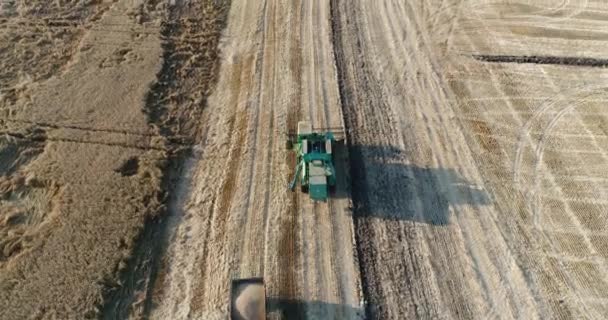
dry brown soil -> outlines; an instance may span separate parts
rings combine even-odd
[[[339,73],[343,83],[343,110],[351,138],[351,160],[356,231],[363,286],[369,318],[386,319],[433,318],[604,319],[608,314],[606,268],[608,158],[606,70],[600,62],[608,56],[605,39],[607,6],[602,1],[442,1],[337,2],[340,34],[336,46]],[[475,56],[504,56],[487,63]],[[553,57],[577,57],[582,59],[561,59]]]
[[[0,14],[0,319],[75,319],[104,317],[111,318],[142,315],[145,311],[141,304],[148,289],[148,280],[155,269],[148,267],[156,256],[141,254],[157,250],[158,245],[149,230],[162,223],[167,211],[167,192],[173,183],[171,178],[198,134],[196,127],[205,103],[204,98],[215,83],[217,47],[223,22],[222,7],[209,4],[191,3],[185,8],[197,12],[195,20],[181,16],[180,7],[161,1],[2,1]]]
[[[562,0],[288,1],[134,0],[41,1],[3,1],[0,5],[0,319],[79,319],[83,318],[224,319],[228,316],[230,279],[264,276],[270,319],[604,319],[608,317],[608,75],[608,4],[598,0]],[[286,190],[295,165],[294,155],[284,148],[285,137],[300,120],[310,120],[315,127],[344,127],[346,141],[337,151],[338,185],[331,201],[314,204],[306,194]]]

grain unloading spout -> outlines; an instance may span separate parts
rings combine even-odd
[[[232,280],[230,294],[230,320],[266,320],[266,297],[265,286],[263,278],[247,278]]]

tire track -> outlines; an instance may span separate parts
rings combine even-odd
[[[319,277],[323,275],[317,273],[318,270],[322,270],[320,262],[320,249],[319,240],[314,231],[319,229],[317,203],[312,203],[307,195],[298,198],[305,203],[299,203],[299,207],[303,209],[301,213],[302,217],[301,221],[303,233],[301,238],[304,242],[303,251],[303,276],[302,281],[310,285],[305,286],[304,296],[314,300],[318,299],[318,290],[321,286]],[[312,1],[301,1],[301,7],[302,21],[300,31],[306,45],[302,47],[303,51],[302,62],[308,72],[304,71],[306,75],[303,84],[302,91],[305,95],[303,101],[307,106],[307,111],[308,121],[314,124],[319,121],[315,106],[317,105],[315,97],[315,77],[317,65],[315,50],[316,44],[314,26],[312,21],[314,6],[314,2]],[[304,302],[303,315],[307,318],[315,317],[316,310]]]
[[[325,226],[331,226],[328,230],[330,234],[329,239],[334,239],[332,230],[337,227],[332,215],[332,199],[328,199],[327,203],[314,203],[315,212],[313,214],[317,231],[322,231],[315,236],[317,240],[317,248],[323,248],[323,250],[317,250],[317,255],[316,259],[319,271],[326,276],[322,277],[324,283],[319,284],[318,289],[323,294],[319,297],[324,301],[342,301],[334,285],[341,283],[338,280],[337,268],[331,268],[336,265],[333,258],[336,251],[332,249],[326,250],[327,246],[335,249],[335,241],[323,241],[326,237]],[[317,116],[320,126],[324,128],[331,127],[330,122],[330,114],[328,108],[328,95],[327,93],[328,79],[325,74],[325,62],[321,55],[326,52],[323,43],[325,38],[322,33],[324,30],[323,18],[328,18],[323,9],[325,4],[317,0],[311,2],[311,12],[310,19],[311,33],[313,44],[312,48],[313,54],[314,75],[311,79],[316,86],[310,86],[317,88],[313,94],[315,103],[313,107]],[[328,320],[338,316],[328,309],[326,312]]]
[[[309,115],[312,122],[326,125],[339,114],[339,103],[335,103],[337,92],[336,77],[331,75],[333,62],[328,54],[329,16],[323,1],[294,2],[287,4],[269,0],[263,3],[252,1],[234,4],[223,53],[227,67],[244,52],[251,55],[253,67],[251,83],[243,83],[244,71],[232,71],[241,74],[241,82],[228,89],[225,78],[217,96],[211,98],[209,139],[203,147],[204,155],[200,163],[189,211],[189,221],[183,225],[184,248],[192,252],[186,260],[170,263],[176,268],[174,273],[183,273],[184,283],[193,282],[195,290],[184,284],[185,298],[163,308],[156,316],[162,318],[223,318],[226,314],[229,281],[234,277],[265,276],[271,315],[286,318],[357,318],[358,296],[358,275],[353,261],[350,217],[346,216],[344,209],[346,200],[338,199],[328,204],[313,205],[309,197],[298,193],[288,194],[282,179],[295,167],[292,153],[281,154],[275,133],[287,128],[295,131],[301,115]],[[222,134],[233,126],[240,127],[244,122],[246,129],[239,132]],[[224,107],[237,99],[236,118],[232,107]],[[179,287],[173,283],[172,288],[176,298]],[[195,261],[195,267],[188,269],[189,261]],[[236,99],[230,92],[241,91]],[[289,172],[275,170],[288,167]],[[346,237],[350,246],[342,244]],[[254,24],[258,30],[250,30]],[[222,70],[224,77],[229,74]]]
[[[542,311],[547,307],[544,301],[539,300],[540,294],[538,291],[538,288],[534,287],[531,283],[532,279],[528,278],[528,286],[529,290],[533,292],[533,297],[537,298],[535,301],[538,305],[538,309]],[[489,74],[493,83],[501,83],[496,77],[493,70],[486,68],[487,74]],[[469,45],[478,50],[477,43],[475,43],[473,38],[467,35]],[[530,241],[534,241],[532,238],[525,234],[520,236],[533,246],[537,244]],[[518,250],[515,244],[517,240],[515,239],[511,241],[511,250],[515,252]],[[500,92],[504,98],[506,94],[502,88],[496,86],[496,90]],[[512,114],[517,114],[511,103],[508,103]],[[526,263],[522,261],[518,262],[521,268],[525,268]],[[513,222],[514,224],[518,224],[518,222]],[[483,28],[487,29],[484,24]],[[514,234],[509,237],[513,238]],[[531,275],[526,275],[529,277]]]
[[[246,129],[248,118],[246,112],[239,112],[235,117],[236,119],[232,120],[229,129],[232,132],[237,132],[231,145],[233,147],[229,155],[227,174],[221,185],[218,202],[216,207],[216,199],[210,204],[212,209],[208,220],[207,220],[205,229],[210,231],[212,224],[220,238],[226,241],[228,237],[226,233],[226,224],[229,219],[230,209],[232,205],[232,201],[236,194],[236,185],[240,170],[240,163],[243,153],[243,148],[246,138]],[[207,272],[201,272],[197,287],[194,289],[193,300],[191,306],[192,312],[195,313],[201,310],[202,303],[206,298],[205,285],[207,282]],[[201,270],[205,270],[209,256],[208,245],[209,247],[211,232],[204,233],[200,264]],[[248,74],[245,72],[241,73],[240,67],[234,74],[239,77]],[[236,110],[236,100],[234,103]],[[236,121],[236,126],[233,125]]]
[[[357,120],[352,118],[360,112],[356,109],[344,112],[347,125],[348,138],[351,143],[365,145],[370,143],[374,146],[390,146],[390,141],[397,141],[398,134],[386,126],[394,121],[388,112],[376,112],[380,110],[391,110],[387,105],[373,106],[378,103],[382,104],[383,99],[379,96],[361,98],[357,105],[364,106],[370,105],[369,111],[365,110],[363,115],[365,126],[382,132],[379,136],[388,137],[378,142],[371,133],[366,133],[365,129],[356,127]],[[358,183],[353,182],[353,199],[355,206],[355,220],[358,236],[357,243],[359,247],[359,253],[362,265],[362,270],[373,266],[378,258],[371,257],[373,250],[381,250],[374,248],[377,244],[371,241],[376,237],[371,229],[375,227],[371,221],[366,221],[364,217],[372,210],[384,210],[378,207],[372,209],[368,206],[378,206],[366,195],[362,195],[372,191],[363,185],[370,182],[369,178],[353,172],[353,181],[362,181]],[[369,292],[366,295],[370,302],[367,309],[368,317],[375,318],[391,318],[398,314],[404,315],[409,314],[404,310],[400,311],[388,309],[387,305],[394,304],[393,308],[401,308],[393,301],[388,300],[388,295],[378,294],[383,286],[391,284],[386,283],[382,284],[373,282],[381,280],[370,279],[383,274],[379,269],[366,273],[367,289],[365,284],[363,290]],[[359,158],[361,162],[377,161],[382,164],[389,159],[383,160],[380,159],[392,157],[381,149],[374,155],[362,151],[350,146],[350,160]],[[412,259],[417,255],[408,244],[405,248],[392,247],[396,256],[400,250],[410,251],[405,256],[410,257],[410,262],[407,266],[407,277],[417,278],[421,276],[420,271],[425,267],[420,265],[417,259]],[[414,286],[408,286],[410,294],[412,304],[419,304],[423,309],[433,304],[424,300],[429,298],[425,292],[417,292]],[[382,225],[389,234],[403,234],[402,227],[395,223]],[[374,165],[352,163],[354,167],[363,168],[363,171],[374,170]],[[359,82],[368,77],[366,74],[374,74],[364,69],[356,78]],[[408,238],[415,239],[417,231],[404,225],[407,229]],[[370,94],[383,92],[378,87],[374,90],[367,88],[360,91]],[[395,186],[391,190],[408,189],[403,186]],[[367,204],[356,204],[360,201],[365,199]],[[375,30],[382,30],[382,26],[375,26]],[[353,34],[362,34],[359,29]],[[355,53],[351,56],[361,56],[362,54]],[[422,315],[417,313],[411,316],[418,317]],[[360,13],[353,13],[349,16],[356,16]],[[360,51],[361,45],[357,44]],[[365,67],[369,63],[365,61]],[[367,41],[366,39],[356,41]]]
[[[514,180],[516,187],[520,188],[521,180],[521,173],[524,145],[526,144],[524,136],[528,138],[528,142],[532,147],[533,143],[530,139],[529,132],[535,121],[543,116],[547,111],[558,103],[558,100],[552,100],[551,102],[546,104],[535,112],[529,120],[523,125],[519,135],[518,144],[516,151],[515,161],[513,167]],[[538,226],[541,224],[539,210],[540,210],[539,197],[532,195],[533,200],[529,202],[530,211],[533,213],[534,224]],[[566,282],[570,288],[575,288],[573,278],[567,274],[567,271],[561,270],[561,276]],[[548,236],[544,235],[544,239],[548,245],[552,248],[554,252],[559,252]],[[543,148],[541,142],[536,149],[536,155],[538,160],[539,148]],[[534,185],[538,187],[538,175],[535,174],[535,180]],[[536,161],[536,168],[535,172],[538,171],[538,167],[539,161]],[[539,191],[537,189],[533,194],[538,195]],[[586,311],[587,316],[590,316],[588,308]],[[582,101],[587,100],[584,98],[577,101]],[[575,293],[580,299],[580,295],[575,292]],[[563,115],[563,110],[559,113]]]
[[[296,270],[301,263],[297,245],[297,240],[300,230],[297,217],[300,215],[299,200],[299,192],[291,192],[289,199],[288,208],[286,212],[287,218],[281,219],[280,230],[281,230],[279,244],[277,252],[279,259],[278,263],[279,267],[278,274],[279,282],[277,291],[279,296],[289,300],[295,299],[301,294],[299,288],[304,286],[298,284],[299,279]],[[297,93],[287,112],[287,132],[297,132],[297,123],[300,119],[301,109],[300,95]],[[297,84],[301,79],[300,73],[299,52],[299,33],[298,36],[291,39],[290,48],[290,68],[293,73]],[[285,319],[298,319],[303,313],[301,306],[297,304],[292,306],[278,303],[275,307],[282,311]],[[296,167],[296,156],[291,152],[285,152],[285,162],[290,170]],[[296,13],[296,18],[292,25],[300,25],[300,15]]]
[[[251,181],[255,202],[247,204],[247,208],[252,208],[248,212],[245,226],[244,251],[240,265],[242,277],[260,276],[264,274],[264,263],[266,248],[266,239],[269,193],[272,192],[270,165],[272,159],[274,127],[274,91],[276,87],[276,74],[275,70],[276,60],[276,26],[277,4],[271,1],[265,9],[262,48],[264,56],[264,62],[262,66],[262,73],[257,111],[264,113],[258,126],[261,130],[262,139],[257,141],[266,141],[267,145],[261,147],[261,161],[252,161],[255,163],[254,176],[262,177],[253,179],[259,183]],[[264,252],[259,252],[260,247]],[[257,144],[253,147],[257,150]]]
[[[476,266],[479,282],[484,291],[485,299],[491,312],[502,313],[503,306],[499,306],[500,301],[508,301],[504,307],[509,308],[516,314],[521,314],[519,309],[520,303],[512,300],[512,295],[501,290],[504,286],[508,291],[513,292],[514,286],[521,281],[521,275],[517,271],[511,272],[507,266],[503,266],[503,258],[489,253],[500,248],[504,249],[508,244],[499,228],[499,221],[495,218],[495,214],[491,212],[486,212],[489,221],[479,221],[483,230],[493,230],[503,238],[495,238],[492,246],[485,244],[480,244],[467,225],[459,223],[459,217],[463,215],[458,207],[454,207],[454,219],[460,227],[460,235],[465,241],[469,258]],[[472,152],[466,147],[457,147],[462,144],[456,139],[457,135],[450,134],[447,122],[439,117],[439,119],[444,123],[440,130],[428,135],[429,142],[437,140],[433,135],[444,135],[451,149],[442,156],[443,150],[438,149],[433,153],[437,155],[436,161],[440,167],[445,167],[449,163],[454,163],[461,173],[468,177],[481,177],[476,169],[469,169],[468,164],[472,162],[466,158]],[[441,75],[439,66],[435,59],[433,52],[429,44],[432,33],[428,32],[421,32],[421,48],[430,59],[430,73],[439,81],[444,81]],[[415,10],[409,4],[411,10],[403,9],[404,14],[410,13],[414,25],[419,29],[424,30],[417,15],[412,14]],[[444,85],[440,83],[437,90],[440,94],[437,100],[448,100],[449,92]],[[463,197],[449,188],[446,193],[454,199]],[[444,103],[438,102],[433,105],[437,115],[442,115],[442,110],[436,107]],[[500,283],[493,282],[492,275],[500,275]],[[437,180],[442,184],[446,181],[439,174]],[[467,300],[462,300],[456,305],[466,305]],[[479,207],[478,211],[490,211]],[[445,247],[450,246],[447,242]]]
[[[308,288],[307,296],[315,300],[321,298],[326,298],[318,295],[324,293],[324,291],[319,292],[323,285],[323,275],[317,272],[324,269],[321,264],[322,254],[320,240],[316,233],[320,229],[319,217],[320,213],[318,204],[305,196],[302,200],[307,202],[304,206],[305,210],[302,213],[302,219],[303,227],[305,231],[303,239],[313,239],[313,245],[305,250],[304,254],[313,258],[305,260],[305,274],[304,281],[308,283],[312,282],[313,286]],[[318,86],[323,86],[316,77],[319,64],[317,53],[316,51],[318,38],[313,21],[314,21],[316,3],[312,0],[308,1],[302,1],[302,5],[303,9],[302,14],[304,18],[302,26],[309,29],[302,34],[306,35],[305,41],[310,44],[308,46],[308,52],[304,56],[304,62],[308,72],[306,79],[307,99],[304,100],[308,107],[308,119],[313,124],[322,121],[317,111],[318,107],[316,91],[318,90]],[[304,309],[307,318],[312,318],[316,317],[319,310],[308,305]],[[310,269],[311,261],[314,267]],[[312,222],[311,226],[307,225]]]
[[[438,41],[420,22],[420,9],[414,4],[401,4],[394,7],[378,5],[384,15],[377,19],[371,14],[368,22],[371,30],[387,30],[383,35],[393,59],[413,69],[414,76],[404,77],[404,82],[395,81],[398,85],[380,92],[388,99],[396,100],[401,96],[389,90],[407,90],[416,100],[405,98],[406,108],[389,100],[388,110],[382,115],[364,115],[367,127],[374,127],[370,118],[385,116],[387,120],[378,122],[377,131],[390,129],[380,127],[393,123],[393,132],[386,135],[390,140],[368,138],[373,146],[397,146],[403,148],[405,155],[392,160],[386,150],[370,152],[366,170],[373,170],[373,162],[390,164],[402,162],[409,181],[398,187],[399,176],[379,175],[369,179],[372,183],[385,180],[395,184],[390,190],[407,190],[403,196],[415,204],[394,205],[412,212],[412,220],[423,222],[428,218],[427,225],[413,225],[407,222],[378,223],[368,222],[373,227],[383,228],[383,232],[408,239],[398,243],[408,249],[412,271],[399,273],[401,270],[385,270],[385,275],[376,271],[375,276],[384,276],[395,281],[405,278],[412,279],[411,287],[392,286],[389,280],[379,282],[379,286],[395,291],[379,300],[388,305],[377,309],[367,308],[379,318],[395,318],[406,315],[436,317],[447,316],[468,318],[475,314],[487,312],[516,315],[522,313],[517,300],[512,298],[509,290],[520,289],[523,281],[519,270],[510,268],[513,261],[509,253],[509,248],[492,209],[474,209],[475,205],[482,206],[485,200],[473,191],[458,189],[450,186],[455,180],[446,171],[416,168],[420,164],[439,169],[454,167],[465,177],[481,182],[481,177],[474,167],[470,167],[470,151],[463,138],[450,123],[449,95],[442,84],[441,65],[436,62],[432,44]],[[484,235],[478,230],[491,230],[497,234],[495,242],[484,241]],[[368,36],[373,41],[370,56],[384,56],[374,51],[373,45],[382,46],[381,37]],[[450,228],[441,229],[428,221],[450,221]],[[397,296],[412,298],[412,305],[394,303]],[[383,59],[392,70],[404,70],[401,64],[390,65],[390,59]],[[370,212],[384,210],[383,205],[377,204]],[[443,211],[453,214],[445,218],[436,213]],[[442,283],[443,278],[445,273],[449,275],[450,282]],[[472,215],[480,216],[479,220],[470,220]],[[387,196],[386,203],[397,202]],[[378,113],[387,108],[373,108]],[[374,74],[381,77],[385,69]],[[394,251],[404,249],[391,246]],[[359,106],[371,104],[363,101]],[[424,259],[427,254],[433,259]],[[412,121],[411,128],[405,126]],[[353,182],[353,193],[357,190]],[[505,259],[499,253],[505,252]],[[374,12],[368,8],[364,12]],[[409,41],[401,41],[404,36]]]
[[[288,203],[287,218],[282,220],[280,230],[282,230],[280,237],[280,245],[278,249],[278,262],[279,268],[278,272],[280,281],[278,287],[278,295],[287,299],[295,299],[302,295],[301,288],[305,288],[305,284],[299,284],[300,278],[297,271],[303,260],[298,249],[298,239],[301,238],[300,233],[303,228],[299,227],[298,217],[300,216],[300,197],[298,192],[292,192],[290,195],[290,202]],[[301,35],[300,30],[302,16],[301,7],[296,2],[292,2],[291,8],[294,12],[294,18],[290,20],[290,30],[299,30],[292,33],[289,45],[289,69],[292,73],[294,81],[298,86],[298,92],[291,97],[291,102],[286,112],[287,132],[297,132],[297,124],[301,116],[301,96],[299,93],[301,87],[302,75],[302,71],[300,39]],[[283,311],[283,316],[288,319],[297,318],[304,314],[300,305],[289,306],[285,305],[279,305],[278,308]],[[290,170],[296,167],[296,156],[291,152],[287,150],[285,162]]]
[[[547,241],[550,245],[554,253],[563,252],[552,240],[548,232],[540,225],[542,214],[542,187],[540,179],[541,166],[544,164],[544,151],[546,144],[546,140],[554,129],[557,124],[565,115],[581,106],[587,99],[600,91],[605,91],[605,87],[600,86],[599,88],[590,90],[581,96],[578,95],[571,99],[572,103],[557,110],[559,110],[550,120],[547,125],[543,128],[535,150],[536,156],[536,160],[534,172],[534,188],[532,192],[531,201],[536,204],[533,208],[533,213],[536,220],[538,229],[543,233]],[[590,251],[592,255],[597,256],[597,253],[582,225],[580,219],[567,202],[566,209],[574,223],[574,227],[582,237],[586,246]],[[571,289],[581,302],[582,305],[586,305],[587,299],[580,294],[581,288],[575,281],[575,277],[569,273],[577,274],[575,271],[567,270],[564,265],[566,279]],[[565,198],[561,189],[555,181],[553,174],[550,174],[550,179],[554,187],[561,196],[560,198]],[[601,317],[601,315],[592,311],[587,307],[583,307],[588,316]],[[564,94],[557,92],[557,94],[563,98],[558,101],[569,101]],[[546,80],[555,88],[555,84],[549,79]],[[605,269],[605,266],[599,263],[599,269]],[[561,256],[560,263],[565,259]],[[585,162],[581,159],[581,163]],[[604,274],[606,270],[602,270]],[[596,148],[600,147],[596,145]]]
[[[265,67],[266,51],[264,50],[267,28],[266,18],[268,13],[268,1],[264,1],[262,8],[263,15],[260,16],[258,22],[258,31],[261,35],[259,48],[257,50],[257,56],[254,74],[257,75],[253,90],[256,94],[255,100],[247,102],[247,109],[254,113],[250,118],[253,120],[253,126],[249,126],[248,140],[254,139],[246,145],[253,146],[257,146],[258,140],[258,128],[261,128],[260,105],[262,93],[264,88],[262,79],[264,79],[265,71]],[[254,151],[247,166],[247,180],[243,183],[247,189],[246,201],[244,205],[244,218],[241,214],[237,219],[239,220],[238,226],[248,226],[253,193],[256,185],[254,181],[257,152]],[[248,234],[247,231],[243,232],[231,233],[239,238],[233,239],[231,251],[237,259],[232,261],[234,266],[242,266],[243,251],[247,246],[247,238]],[[232,278],[240,278],[250,276],[241,272],[241,268],[232,271]]]
[[[522,144],[529,143],[532,149],[534,144],[531,137],[528,132],[530,128],[544,112],[553,106],[558,101],[552,101],[537,109],[527,122],[522,127],[522,129],[519,134],[519,138],[517,144],[515,160],[513,167],[513,171],[515,186],[519,189],[522,182],[520,167],[523,157]],[[567,312],[572,316],[569,310],[564,308],[570,308],[569,306],[560,304],[559,309],[556,309],[556,314],[563,312]],[[553,246],[551,239],[545,238],[546,243],[550,246]],[[561,274],[557,278],[562,278],[567,275],[564,274],[565,270],[561,270]],[[540,264],[544,265],[547,263],[548,259],[544,258]],[[493,78],[493,82],[501,82]],[[529,211],[534,212],[533,207]],[[508,101],[512,100],[505,96]],[[529,142],[523,141],[528,138]],[[586,99],[582,99],[578,101],[588,100]],[[529,206],[534,206],[532,202]],[[539,263],[536,260],[534,264]],[[514,110],[512,114],[516,114]],[[489,73],[493,75],[493,72]],[[519,78],[518,81],[522,81]],[[540,305],[543,302],[539,302]],[[552,270],[547,270],[548,272]]]

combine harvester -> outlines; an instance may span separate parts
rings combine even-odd
[[[297,154],[297,164],[294,177],[289,187],[293,192],[299,180],[302,193],[309,193],[311,199],[315,201],[327,201],[330,195],[330,191],[336,184],[336,174],[334,158],[335,146],[337,141],[336,136],[343,135],[343,130],[320,129],[314,130],[309,122],[302,121],[298,123],[297,134],[288,136],[287,148],[294,150]],[[263,278],[245,278],[232,280],[230,294],[230,320],[266,320],[266,292]]]
[[[330,130],[324,131],[318,130],[313,130],[312,125],[308,122],[302,121],[298,123],[297,135],[288,137],[287,148],[292,149],[297,153],[297,164],[294,177],[289,187],[293,192],[299,180],[302,193],[309,193],[311,199],[315,201],[326,201],[329,197],[330,189],[334,188],[336,184],[336,172],[334,164],[334,158],[333,149],[337,141],[335,133]]]

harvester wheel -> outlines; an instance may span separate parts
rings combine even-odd
[[[308,193],[308,185],[301,185],[301,192],[304,193]]]
[[[293,143],[291,139],[287,139],[285,144],[285,148],[288,150],[291,150],[293,147]]]

